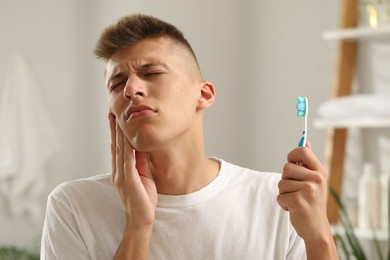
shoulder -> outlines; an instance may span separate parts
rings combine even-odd
[[[263,172],[247,168],[227,162],[223,160],[220,160],[221,164],[221,173],[223,172],[227,177],[228,181],[226,183],[225,187],[225,191],[237,193],[239,197],[243,197],[244,195],[249,196],[250,200],[268,200],[271,204],[275,202],[278,194],[279,193],[278,184],[281,178],[281,174],[273,172]]]
[[[60,202],[66,202],[78,200],[82,200],[85,198],[98,197],[102,194],[106,194],[115,193],[115,191],[111,181],[111,174],[103,174],[86,178],[71,180],[60,184],[56,187],[52,191],[49,196],[49,200],[54,200]]]
[[[272,172],[267,172],[259,171],[251,169],[237,165],[221,160],[221,164],[229,171],[233,181],[238,182],[244,182],[248,185],[248,182],[252,183],[255,185],[261,185],[270,186],[277,185],[281,178],[281,174],[280,173]]]

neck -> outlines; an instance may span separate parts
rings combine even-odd
[[[214,180],[218,173],[220,168],[219,163],[206,157],[202,152],[197,151],[194,149],[184,152],[176,148],[172,151],[166,152],[155,152],[150,154],[151,163],[158,194],[176,195],[180,195],[192,193],[204,187]]]

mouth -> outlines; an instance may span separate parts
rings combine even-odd
[[[153,109],[145,105],[135,105],[137,106],[132,106],[127,110],[125,114],[126,120],[130,120],[133,119],[150,115],[155,113],[157,112]]]

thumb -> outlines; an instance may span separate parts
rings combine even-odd
[[[312,146],[310,142],[308,140],[306,143],[306,147],[310,149],[311,150],[312,150]]]

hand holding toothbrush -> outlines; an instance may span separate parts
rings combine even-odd
[[[304,100],[306,104],[304,113],[299,114],[299,109],[303,106],[298,107],[298,116],[305,116],[305,130],[297,148],[293,149],[287,156],[287,162],[284,166],[281,180],[278,185],[279,189],[278,203],[283,209],[289,212],[291,222],[297,233],[305,242],[307,255],[307,259],[313,259],[317,260],[326,259],[338,259],[337,249],[331,233],[326,211],[327,189],[327,179],[328,173],[311,149],[311,145],[307,140],[307,97]]]
[[[305,147],[296,148],[289,153],[287,158],[288,162],[284,165],[282,178],[279,184],[279,195],[277,199],[280,206],[285,210],[289,212],[291,222],[299,236],[303,238],[305,242],[307,255],[307,259],[338,259],[337,254],[337,250],[331,233],[326,211],[327,189],[327,172],[317,158],[311,149],[311,145],[308,141]],[[296,162],[302,162],[298,165]]]

